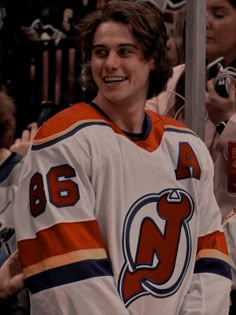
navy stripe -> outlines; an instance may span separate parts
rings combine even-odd
[[[4,181],[11,173],[15,166],[22,160],[22,156],[17,154],[13,152],[4,162],[0,167],[0,182]]]
[[[31,150],[34,151],[40,150],[44,148],[48,147],[57,143],[63,140],[72,136],[79,131],[84,128],[90,126],[95,125],[104,126],[108,126],[110,125],[105,122],[86,122],[76,127],[72,130],[67,133],[52,140],[42,144],[36,144],[32,145]]]
[[[101,259],[99,260],[87,260],[70,264],[45,271],[33,276],[26,279],[25,282],[32,294],[48,289],[59,286],[75,282],[97,277],[108,276],[113,276],[110,260],[106,259]]]
[[[194,270],[194,273],[213,273],[222,276],[231,280],[232,278],[231,269],[230,265],[223,261],[219,259],[215,258],[204,258],[200,259],[196,262]]]
[[[170,132],[181,133],[186,134],[190,134],[194,136],[198,136],[192,131],[187,129],[185,130],[176,129],[176,128],[167,127],[166,126],[165,131]]]

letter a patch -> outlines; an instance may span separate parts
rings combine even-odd
[[[197,158],[192,148],[189,143],[185,142],[180,142],[179,145],[179,154],[177,166],[176,171],[175,169],[176,179],[178,180],[190,178],[195,178],[199,180],[200,180],[201,174],[201,169]]]

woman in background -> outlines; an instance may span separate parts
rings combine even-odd
[[[209,150],[214,163],[214,190],[221,212],[230,255],[233,261],[233,284],[231,294],[232,303],[230,311],[230,315],[236,314],[236,235],[235,231],[236,217],[235,213],[236,203],[236,183],[233,166],[236,135],[236,113],[235,80],[234,78],[236,65],[236,0],[207,0],[206,43],[206,55],[208,64],[220,57],[224,56],[224,76],[231,77],[231,85],[230,83],[227,97],[221,97],[215,89],[216,78],[207,81],[206,102],[205,142]],[[169,81],[167,87],[167,91],[155,98],[147,102],[146,108],[182,120],[184,119],[185,73],[185,65],[183,64],[174,68],[173,76]]]
[[[207,116],[205,128],[205,142],[211,154],[215,168],[215,180],[214,185],[217,201],[220,207],[223,220],[227,215],[236,205],[236,189],[234,193],[228,191],[227,160],[228,142],[233,139],[236,139],[236,116],[235,93],[235,82],[233,78],[229,88],[228,97],[222,97],[215,91],[215,79],[207,81],[206,102],[206,108]],[[232,30],[236,29],[236,0],[207,0],[207,28],[206,32],[207,36],[206,48],[207,62],[209,63],[221,56],[225,59],[225,68],[232,67],[236,67],[236,35]],[[168,82],[166,91],[162,93],[157,97],[152,99],[147,102],[146,108],[182,120],[184,119],[185,73],[185,65],[182,64],[174,68],[173,76]]]

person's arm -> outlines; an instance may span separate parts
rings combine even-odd
[[[11,297],[19,291],[24,288],[23,275],[17,251],[15,251],[10,257],[5,260],[0,268],[0,298],[6,300]]]
[[[213,167],[211,159],[207,151],[204,152],[204,157],[209,168],[205,170],[206,177],[204,181],[201,181],[201,188],[198,194],[199,220],[198,243],[198,247],[196,255],[196,261],[193,275],[189,291],[184,300],[180,315],[191,315],[216,314],[227,315],[229,307],[231,283],[231,267],[224,235],[222,230],[221,219],[221,215],[213,193]]]
[[[236,195],[231,193],[230,182],[228,177],[230,168],[228,147],[230,142],[236,140],[236,103],[234,81],[230,86],[228,99],[220,97],[214,89],[213,82],[209,80],[208,85],[208,93],[206,99],[207,108],[209,116],[205,131],[205,140],[214,162],[214,189],[221,212],[223,220],[236,204]]]
[[[22,171],[24,178],[17,193],[16,204],[22,211],[15,211],[15,221],[19,252],[24,274],[26,285],[31,292],[31,311],[33,315],[75,315],[79,314],[108,315],[127,315],[128,312],[120,298],[113,277],[112,268],[94,212],[96,197],[91,181],[92,172],[89,151],[85,143],[77,142],[74,137],[66,137],[66,131],[63,137],[48,137],[45,141],[37,137],[30,152],[25,158],[25,162]]]

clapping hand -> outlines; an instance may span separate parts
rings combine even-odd
[[[28,127],[28,129],[24,130],[22,133],[22,134],[21,138],[17,138],[14,143],[10,148],[11,153],[12,152],[15,152],[20,155],[23,156],[25,156],[28,151],[30,146],[31,146],[32,142],[37,130],[37,123],[33,122]]]

